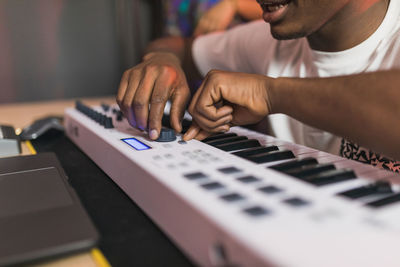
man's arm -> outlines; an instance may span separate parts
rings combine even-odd
[[[131,125],[143,130],[148,130],[150,138],[153,140],[158,138],[161,128],[161,121],[165,105],[168,100],[171,100],[171,125],[176,131],[181,132],[181,121],[187,104],[190,98],[190,92],[183,68],[191,79],[200,76],[192,59],[191,52],[192,40],[178,37],[171,37],[153,41],[148,47],[141,63],[125,72],[120,83],[116,99],[122,111]]]
[[[308,124],[346,138],[377,152],[383,153],[396,159],[400,160],[400,70],[386,71],[339,77],[307,79],[280,78],[276,79],[268,92],[271,103],[272,113],[283,113]]]
[[[195,122],[185,135],[185,141],[194,137],[203,138],[209,132],[227,131],[231,125],[242,125],[252,123],[269,114],[276,113],[283,113],[310,125],[333,133],[358,143],[376,152],[383,153],[400,161],[400,70],[392,70],[347,76],[327,78],[271,78],[261,75],[215,71],[211,71],[206,77],[204,82],[194,96],[189,108]],[[216,103],[229,103],[221,106]]]
[[[216,31],[222,31],[226,29],[231,24],[236,14],[247,20],[254,20],[262,18],[262,10],[259,4],[254,0],[222,0],[215,5],[211,8],[200,18],[194,31],[194,36],[196,36]]]

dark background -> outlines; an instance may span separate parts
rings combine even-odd
[[[160,35],[162,23],[160,0],[0,0],[0,103],[43,100],[92,96],[112,95],[116,93],[123,71],[138,63],[141,57],[143,49],[150,40]]]

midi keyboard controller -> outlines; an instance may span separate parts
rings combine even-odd
[[[284,141],[240,127],[234,127],[227,133],[212,136],[202,141],[193,140],[186,142],[168,128],[163,128],[160,141],[149,141],[146,133],[131,127],[116,106],[101,105],[92,108],[78,101],[76,107],[65,110],[65,124],[67,136],[102,169],[169,237],[192,261],[201,266],[336,266],[400,266],[397,247],[400,240],[400,175],[313,149]]]

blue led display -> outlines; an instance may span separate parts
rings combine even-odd
[[[120,139],[135,149],[139,151],[144,150],[151,149],[151,147],[138,140],[135,138],[127,138],[123,139]]]

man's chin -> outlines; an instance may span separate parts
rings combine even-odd
[[[271,28],[271,34],[275,39],[280,40],[289,40],[302,38],[306,36],[305,34],[298,32],[289,32],[281,31],[277,30],[272,27]]]

